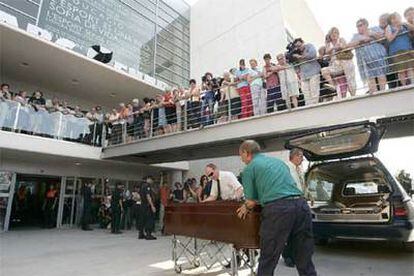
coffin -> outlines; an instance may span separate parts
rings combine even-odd
[[[232,244],[238,248],[255,249],[259,248],[260,209],[260,207],[255,208],[255,210],[249,214],[245,220],[240,220],[237,216],[236,211],[240,206],[240,202],[230,201],[216,201],[207,203],[172,203],[165,207],[165,215],[164,219],[165,231],[167,234],[171,234],[221,242]]]

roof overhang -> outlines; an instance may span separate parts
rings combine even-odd
[[[0,74],[4,80],[11,79],[30,84],[35,87],[43,88],[49,91],[55,91],[73,98],[77,98],[92,105],[101,105],[107,107],[114,107],[120,102],[126,102],[134,98],[152,97],[163,91],[156,81],[146,81],[145,77],[132,75],[122,70],[89,58],[50,41],[38,37],[21,29],[0,22],[0,61],[1,65]]]

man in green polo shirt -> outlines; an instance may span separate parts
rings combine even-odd
[[[261,251],[259,261],[258,276],[272,276],[281,254],[289,237],[291,237],[294,259],[299,275],[314,276],[316,273],[312,260],[313,249],[314,245],[312,236],[312,220],[309,206],[305,200],[301,191],[297,188],[296,184],[291,175],[288,167],[282,160],[266,156],[260,153],[260,146],[253,140],[247,140],[241,144],[239,151],[242,161],[247,165],[242,173],[242,183],[244,190],[246,201],[237,211],[239,217],[243,220],[256,204],[262,205],[262,215],[260,233],[260,247]]]

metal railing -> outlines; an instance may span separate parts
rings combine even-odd
[[[59,111],[50,112],[42,108],[37,109],[28,104],[24,105],[15,101],[0,99],[0,130],[7,131],[55,139],[82,143],[97,146],[102,146],[103,130],[103,124],[93,122],[86,118],[72,114],[65,114]]]
[[[221,102],[208,100],[205,94],[200,96],[200,101],[191,101],[187,98],[182,98],[172,107],[155,107],[151,109],[150,118],[144,119],[140,112],[114,123],[108,136],[107,146],[127,143],[173,133],[183,132],[242,119],[262,116],[286,110],[290,111],[295,109],[332,101],[339,101],[356,95],[368,97],[374,92],[370,92],[368,84],[364,83],[357,87],[355,79],[350,80],[343,70],[332,76],[334,87],[318,73],[319,85],[315,95],[308,97],[313,94],[303,94],[299,78],[291,80],[285,80],[285,84],[292,81],[297,83],[290,83],[288,87],[278,86],[275,94],[269,94],[269,90],[262,88],[255,99],[250,92],[247,97],[228,98]],[[398,80],[398,74],[407,70],[389,70],[397,65],[408,64],[414,64],[414,53],[410,59],[391,64],[389,60],[403,54],[399,54],[394,56],[386,57],[385,73],[383,77],[387,78],[385,90],[377,84],[377,94],[401,86],[400,81],[409,81],[409,87],[414,85],[414,78],[408,75],[403,79]],[[298,91],[289,91],[289,87],[298,87]],[[381,67],[366,69],[366,74],[371,70],[381,69]],[[295,70],[295,66],[290,66],[285,70]],[[297,107],[294,101],[292,97],[297,97]]]

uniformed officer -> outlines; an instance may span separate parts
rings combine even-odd
[[[81,223],[81,228],[86,231],[93,230],[89,225],[91,218],[91,212],[92,198],[91,183],[88,183],[83,186],[82,192],[83,196],[83,209]]]
[[[314,276],[316,272],[312,259],[314,247],[312,236],[312,221],[310,209],[306,201],[303,197],[303,193],[297,188],[296,184],[291,175],[288,167],[284,162],[276,158],[266,156],[260,153],[260,147],[256,141],[248,140],[241,144],[239,151],[242,161],[247,165],[243,171],[242,176],[242,180],[246,200],[242,206],[237,210],[238,216],[242,219],[259,203],[262,207],[262,215],[260,231],[260,246],[261,252],[259,261],[258,276],[272,276],[285,245],[290,235],[293,251],[293,255],[299,275]]]
[[[139,239],[154,240],[157,238],[152,235],[155,227],[155,215],[156,211],[155,204],[155,196],[152,189],[152,186],[154,182],[153,177],[149,176],[145,178],[145,182],[140,189],[140,193],[142,202],[141,207],[141,214],[142,218],[139,225]]]
[[[122,192],[122,185],[121,183],[117,183],[114,190],[111,201],[112,222],[111,225],[111,233],[115,234],[119,234],[123,232],[120,231],[121,216],[122,211],[123,212],[122,200],[121,196]]]

